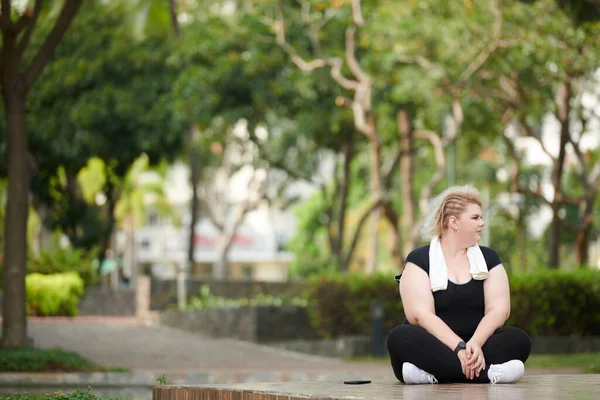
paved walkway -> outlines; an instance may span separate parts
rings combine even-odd
[[[147,386],[155,383],[156,377],[165,374],[170,384],[208,384],[252,382],[363,379],[396,381],[391,368],[387,363],[375,362],[345,362],[341,360],[298,353],[231,339],[217,339],[190,332],[154,325],[139,324],[135,318],[95,317],[78,317],[74,318],[30,318],[28,324],[28,335],[33,338],[35,347],[42,348],[58,347],[75,352],[101,365],[126,368],[132,371],[131,375],[98,373],[92,374],[62,374],[61,382],[70,384],[103,383],[121,385],[126,381],[132,385]],[[49,384],[55,380],[55,374],[40,374],[32,377],[16,374],[2,374],[0,381],[28,381]],[[525,369],[527,375],[558,371],[537,371]]]
[[[79,317],[74,319],[62,318],[30,318],[28,325],[28,335],[34,339],[34,346],[41,348],[59,347],[76,352],[100,364],[131,369],[132,373],[30,374],[0,374],[0,393],[13,393],[25,390],[42,393],[91,386],[97,396],[118,395],[125,399],[148,400],[152,397],[151,386],[157,384],[156,377],[165,374],[169,385],[225,385],[233,390],[276,390],[286,399],[294,398],[291,394],[302,394],[309,398],[322,398],[321,393],[331,399],[423,399],[427,398],[452,399],[491,399],[506,400],[532,398],[558,398],[599,399],[600,375],[539,375],[541,371],[526,369],[525,379],[517,385],[492,386],[488,385],[459,385],[409,386],[398,383],[387,363],[350,363],[339,360],[302,354],[229,339],[217,339],[166,327],[142,325],[132,318]],[[346,379],[370,379],[374,384],[360,386],[347,386],[340,382]],[[269,396],[254,399],[280,398]],[[171,400],[179,399],[174,395]]]
[[[441,385],[406,385],[396,382],[377,381],[367,385],[346,385],[340,382],[265,383],[228,385],[224,386],[215,385],[202,387],[200,386],[183,388],[169,387],[154,388],[153,400],[215,399],[292,400],[320,399],[337,400],[424,400],[428,399],[447,400],[465,399],[472,400],[514,400],[539,399],[560,400],[564,399],[593,400],[600,398],[600,375],[533,375],[526,377],[518,383],[506,385],[449,384]]]
[[[43,319],[33,318],[28,321],[28,335],[33,338],[35,347],[44,348],[58,347],[75,352],[101,365],[128,368],[139,374],[145,372],[170,375],[179,383],[218,383],[269,380],[299,380],[353,377],[364,377],[366,373],[373,378],[394,379],[391,369],[386,363],[350,363],[335,359],[303,354],[231,339],[217,339],[190,332],[159,326],[149,326],[138,324],[134,318],[103,318],[79,317],[74,319],[58,318]]]

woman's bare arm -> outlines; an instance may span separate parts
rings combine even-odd
[[[504,266],[500,265],[492,269],[484,282],[485,316],[480,322],[472,338],[482,347],[496,329],[504,325],[510,314],[510,294],[508,278]]]
[[[405,265],[399,285],[404,311],[409,323],[420,326],[444,343],[448,347],[453,350],[462,339],[447,326],[435,313],[434,299],[431,290],[430,281],[426,272],[413,263],[409,262]]]

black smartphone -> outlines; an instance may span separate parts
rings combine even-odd
[[[353,385],[367,384],[371,383],[371,380],[348,380],[344,381],[344,384],[355,384]]]

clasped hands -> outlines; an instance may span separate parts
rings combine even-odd
[[[480,373],[485,369],[486,365],[481,345],[472,339],[466,343],[466,349],[458,352],[458,357],[461,363],[462,371],[467,378],[472,380],[475,377],[479,377]]]

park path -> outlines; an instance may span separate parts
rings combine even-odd
[[[134,318],[100,317],[78,317],[74,318],[29,318],[28,323],[28,334],[34,341],[34,346],[40,348],[49,348],[56,347],[75,352],[93,361],[105,366],[121,367],[133,370],[175,371],[179,370],[202,371],[220,371],[224,370],[237,371],[259,370],[282,371],[366,371],[389,378],[393,378],[391,367],[383,363],[352,363],[330,358],[309,355],[231,339],[220,339],[158,325],[141,324]]]

